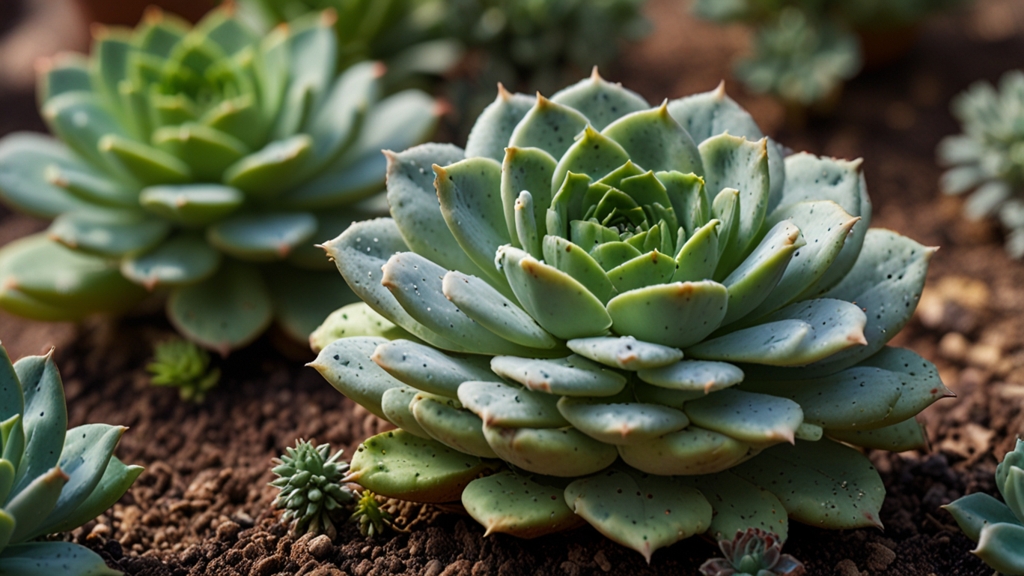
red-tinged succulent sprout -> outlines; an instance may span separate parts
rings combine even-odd
[[[805,569],[802,563],[789,554],[782,554],[782,541],[773,533],[756,528],[750,528],[744,531],[738,531],[732,540],[720,540],[718,544],[725,558],[716,558],[706,561],[699,569],[704,576],[801,576],[805,574]]]

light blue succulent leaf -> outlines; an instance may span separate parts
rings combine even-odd
[[[433,440],[421,439],[399,429],[379,434],[366,440],[357,448],[350,465],[350,475],[346,478],[380,495],[416,502],[443,503],[457,501],[465,488],[472,480],[498,469],[498,463],[462,453]]]
[[[380,63],[368,61],[356,64],[346,69],[334,82],[322,104],[315,114],[309,116],[302,131],[313,137],[313,154],[317,164],[322,165],[336,158],[357,141],[367,112],[379,97],[379,80],[384,70]]]
[[[124,178],[119,168],[111,163],[111,159],[100,151],[99,143],[106,135],[128,136],[119,122],[108,112],[98,96],[94,93],[70,92],[50,99],[42,107],[41,114],[50,129],[57,137],[94,166],[101,170],[114,169],[116,174]]]
[[[806,245],[806,238],[802,236],[800,229],[791,222],[783,221],[773,226],[745,260],[721,282],[727,288],[729,297],[726,315],[722,323],[728,325],[744,318],[765,301],[782,278],[788,268],[795,253]]]
[[[950,195],[959,195],[971,190],[985,181],[986,177],[985,173],[977,166],[970,165],[951,168],[942,174],[939,183],[940,190],[945,194]]]
[[[198,283],[175,288],[170,295],[167,304],[168,317],[177,330],[192,341],[225,355],[230,351],[247,345],[263,333],[273,319],[273,304],[266,284],[257,269],[251,265],[230,261],[224,263],[214,275]]]
[[[103,257],[116,258],[133,253],[144,252],[154,247],[164,239],[170,231],[171,227],[167,222],[136,211],[118,211],[110,210],[100,211],[91,210],[65,213],[57,217],[48,230],[50,237],[70,248]]]
[[[704,396],[703,391],[687,391],[670,389],[659,386],[651,385],[641,381],[633,383],[632,389],[634,397],[640,402],[658,404],[675,408],[681,409],[687,402]]]
[[[382,285],[390,291],[395,299],[410,316],[433,332],[444,334],[458,345],[457,351],[463,350],[483,354],[530,354],[530,349],[512,342],[487,329],[462,312],[443,292],[443,279],[448,271],[414,252],[401,252],[392,256],[383,267]]]
[[[463,409],[457,400],[433,396],[420,392],[413,400],[410,407],[417,422],[431,438],[463,453],[485,458],[498,458],[484,437],[482,420],[469,410]]]
[[[53,541],[55,542],[37,542],[20,544],[6,548],[0,558],[0,574],[23,576],[121,576],[121,572],[107,567],[103,559],[96,553],[82,546],[68,542]]]
[[[559,91],[550,98],[554,102],[572,108],[582,113],[596,130],[602,130],[617,119],[627,114],[651,108],[649,104],[638,94],[623,87],[619,84],[605,81],[595,70],[591,76]]]
[[[219,221],[239,208],[245,200],[244,194],[236,188],[214,184],[189,184],[187,185],[160,185],[144,188],[139,197],[139,202],[143,208],[175,223],[190,227],[201,226]]]
[[[565,499],[571,509],[608,538],[642,554],[649,563],[652,555],[656,550],[708,529],[712,522],[712,508],[701,492],[675,479],[648,475],[626,470],[610,470],[592,477],[576,480],[565,489]]]
[[[616,290],[620,295],[632,290],[666,283],[670,282],[676,271],[676,262],[673,257],[654,250],[631,259],[607,271],[607,276]]]
[[[680,225],[685,229],[687,238],[692,237],[698,229],[705,225],[711,219],[711,200],[704,185],[703,179],[695,174],[685,174],[677,172],[657,172],[656,176],[665,188],[673,209]]]
[[[232,135],[198,123],[191,122],[173,126],[164,127],[155,131],[152,137],[153,143],[161,150],[168,153],[181,160],[188,166],[192,175],[199,181],[217,181],[226,169],[251,151],[245,143]]]
[[[336,341],[326,346],[308,366],[314,368],[336,389],[380,418],[387,419],[381,405],[382,396],[387,389],[405,386],[374,363],[370,358],[376,348],[387,341],[377,337],[348,337]]]
[[[701,341],[719,326],[726,313],[727,301],[727,289],[720,284],[710,281],[700,281],[653,285],[620,294],[608,302],[608,312],[612,319],[614,332],[621,335],[630,335],[644,341],[679,348],[684,348]]]
[[[1024,468],[1006,465],[999,476],[1001,480],[998,485],[1001,494],[1009,509],[1019,518],[1024,512]]]
[[[683,358],[683,353],[679,349],[671,347],[638,340],[630,335],[620,337],[599,337],[570,340],[566,345],[575,353],[605,365],[630,371],[655,369],[674,364]]]
[[[505,283],[504,275],[494,267],[494,259],[497,248],[510,242],[510,238],[502,207],[497,200],[500,196],[501,182],[501,164],[487,158],[468,158],[445,167],[435,165],[433,169],[437,176],[435,182],[442,215],[449,229],[462,249],[494,285],[500,286]]]
[[[1013,189],[1007,182],[995,180],[983,184],[964,202],[964,211],[967,218],[974,220],[990,217],[998,214],[1006,201],[1010,199],[1013,193]]]
[[[152,290],[158,286],[180,286],[195,283],[210,277],[220,265],[222,255],[205,241],[196,235],[182,234],[162,243],[152,251],[127,257],[121,261],[120,271],[128,280]]]
[[[255,198],[267,199],[277,197],[290,190],[306,169],[313,156],[313,140],[309,135],[300,134],[281,140],[274,140],[261,149],[242,158],[226,169],[223,175],[223,183],[238,189]]]
[[[497,97],[478,117],[468,136],[465,154],[465,158],[488,158],[501,162],[504,156],[514,130],[534,105],[534,99],[522,94],[511,94],[499,84]]]
[[[546,223],[547,213],[552,197],[550,184],[556,165],[556,160],[546,152],[538,148],[519,148],[510,146],[506,149],[501,171],[501,195],[505,220],[513,246],[521,248],[517,233],[515,203],[522,191],[528,191],[532,197],[534,218],[537,223]]]
[[[599,263],[581,247],[562,237],[548,235],[543,238],[542,246],[543,262],[567,274],[576,280],[602,302],[608,302],[617,292],[611,281]]]
[[[573,143],[575,137],[588,125],[588,119],[579,111],[548,99],[538,93],[535,104],[517,125],[511,135],[508,146],[518,148],[534,148],[542,150],[554,158],[561,158]]]
[[[552,177],[551,184],[552,193],[558,192],[569,173],[586,175],[594,180],[598,180],[620,167],[630,160],[628,153],[616,142],[598,132],[589,125],[559,160]]]
[[[1024,574],[1024,544],[1024,526],[1018,524],[1001,523],[988,525],[982,528],[977,547],[972,552],[980,558],[990,567],[1001,573],[1009,575]]]
[[[419,391],[409,386],[403,385],[385,389],[380,399],[381,410],[386,419],[408,433],[421,438],[431,438],[417,422],[410,408],[410,404]]]
[[[760,325],[743,329],[704,341],[683,351],[692,358],[733,362],[743,362],[773,366],[803,366],[834,355],[851,347],[865,347],[864,331],[866,316],[859,306],[844,300],[825,298],[792,304],[766,317]]]
[[[941,382],[938,370],[932,363],[909,349],[885,347],[875,355],[861,362],[858,366],[871,366],[889,372],[898,379],[902,393],[898,401],[882,424],[889,425],[914,417],[937,400],[955,395]]]
[[[53,217],[61,213],[82,208],[87,205],[48,177],[48,170],[76,170],[80,172],[92,172],[61,142],[51,137],[27,132],[15,132],[0,140],[0,199],[19,210],[38,217]]]
[[[2,449],[1,458],[9,463],[17,470],[24,454],[25,442],[25,433],[22,423],[22,413],[17,413],[0,423],[0,440],[3,444]],[[6,500],[6,495],[13,487],[13,475],[11,482],[6,488],[4,496],[0,501]],[[17,404],[21,410],[21,404]]]
[[[316,218],[317,228],[308,241],[301,243],[289,252],[286,260],[287,264],[303,269],[313,271],[335,271],[335,266],[326,255],[324,249],[319,243],[336,237],[342,233],[355,222],[377,217],[387,212],[383,197],[378,196],[376,201],[369,201],[353,206],[331,210],[317,209],[311,209],[307,212],[314,214]]]
[[[261,96],[259,100],[261,115],[270,123],[274,123],[283,112],[282,105],[288,85],[288,80],[290,73],[289,57],[288,30],[281,28],[276,28],[267,33],[260,42],[255,58],[261,65],[255,69],[262,71],[257,77],[259,91]],[[298,122],[293,119],[291,122],[294,126]]]
[[[541,243],[543,232],[539,229],[536,217],[534,201],[529,191],[523,190],[519,195],[514,204],[514,214],[517,244],[530,254],[536,258],[543,258]]]
[[[660,107],[631,113],[616,120],[602,130],[603,134],[620,144],[626,151],[631,161],[647,170],[677,172],[683,174],[704,174],[702,160],[696,144],[691,137],[668,112],[667,105],[663,103]]]
[[[0,422],[7,422],[10,418],[24,414],[24,398],[21,385],[6,349],[0,343]],[[7,435],[5,433],[0,439],[1,457],[6,451]]]
[[[42,173],[45,183],[34,181],[33,186],[43,187],[50,185],[61,188],[66,194],[80,200],[75,206],[96,205],[114,208],[136,208],[139,204],[137,187],[127,185],[84,164],[76,165],[69,163],[48,162]],[[12,199],[4,199],[30,214],[36,214],[29,205],[21,206]],[[34,190],[34,196],[40,199],[46,199],[46,194]],[[77,210],[73,205],[60,210],[61,213]],[[0,193],[6,193],[5,184],[0,183]],[[23,168],[31,168],[31,163],[17,165]],[[4,146],[0,142],[0,149]],[[52,216],[57,214],[46,214]]]
[[[911,450],[927,450],[929,442],[923,425],[914,418],[910,418],[901,422],[880,428],[868,430],[825,430],[825,434],[831,438],[851,445],[894,452],[901,452]]]
[[[127,428],[100,424],[88,424],[68,430],[58,465],[60,469],[68,478],[53,509],[45,516],[45,520],[35,529],[29,539],[55,532],[54,528],[83,504],[96,488],[105,472],[116,445]]]
[[[523,251],[509,246],[503,246],[498,251],[496,262],[500,269],[504,271],[513,292],[524,309],[546,330],[557,338],[568,339],[604,335],[611,325],[611,319],[600,300],[571,276],[549,265],[539,261]]]
[[[375,311],[405,330],[428,343],[446,350],[464,351],[463,347],[446,337],[432,331],[417,321],[405,311],[388,289],[381,284],[383,274],[382,267],[392,255],[408,249],[394,220],[382,218],[355,223],[337,238],[324,244],[324,248],[354,293]]]
[[[558,341],[541,327],[524,311],[515,302],[511,301],[482,279],[455,271],[449,271],[443,276],[442,289],[444,296],[469,318],[490,331],[513,343],[532,348],[551,349],[558,345]]]
[[[803,421],[803,413],[799,405],[791,400],[784,398],[734,389],[716,391],[686,404],[684,411],[695,425],[724,434],[760,449],[784,442],[793,443],[795,431]]]
[[[10,538],[10,542],[17,544],[31,539],[37,528],[41,526],[56,504],[63,488],[68,478],[59,468],[55,467],[37,476],[28,477],[30,481],[22,486],[16,486],[9,500],[4,505],[4,511],[16,519],[15,528]],[[27,460],[26,465],[31,466],[31,460]]]
[[[273,60],[284,69],[280,71],[284,78],[275,81],[285,83],[283,101],[276,107],[267,109],[277,115],[277,123],[274,129],[274,139],[284,138],[299,132],[324,100],[336,75],[337,40],[331,27],[321,17],[317,23],[310,18],[298,25],[301,29],[286,34],[280,40],[282,53],[278,55],[271,45],[264,45],[264,57]]]
[[[265,276],[273,304],[274,320],[278,327],[294,340],[298,342],[308,341],[311,335],[333,311],[346,305],[357,302],[358,298],[348,287],[342,278],[333,271],[321,271],[299,270],[281,265],[265,271]]]
[[[750,251],[761,230],[767,210],[770,183],[767,150],[767,140],[752,141],[726,134],[704,140],[699,147],[705,171],[706,188],[713,195],[718,195],[721,190],[730,188],[738,191],[738,218],[732,226],[735,230],[730,235],[730,240],[719,264],[719,270],[730,270],[742,261]]]
[[[40,104],[44,104],[52,98],[68,92],[89,92],[93,90],[88,58],[81,54],[65,53],[57,56],[45,65],[40,67],[40,71],[37,77],[37,99]]]
[[[583,520],[568,507],[563,496],[564,487],[550,479],[540,479],[506,471],[472,481],[462,493],[462,503],[472,518],[485,527],[485,536],[494,533],[505,533],[521,538],[530,539],[571,529],[583,524]]]
[[[766,226],[776,226],[782,222],[789,222],[799,228],[805,245],[795,252],[782,277],[768,296],[759,306],[747,314],[747,318],[756,319],[796,300],[828,271],[841,252],[852,230],[860,219],[850,215],[837,204],[828,200],[803,202],[780,208],[769,215],[766,221]]]
[[[490,426],[515,428],[526,427],[537,429],[544,428],[554,429],[568,425],[568,421],[561,415],[557,408],[558,397],[552,395],[521,388],[501,382],[477,381],[468,381],[460,385],[458,393],[459,400],[463,406],[481,418],[485,425]]]
[[[680,249],[676,257],[677,268],[672,278],[672,282],[697,282],[713,276],[719,260],[719,233],[722,227],[721,220],[713,219],[695,231],[687,240]]]
[[[83,502],[79,506],[59,520],[49,531],[53,533],[70,531],[92,520],[112,507],[127,491],[142,472],[143,468],[139,466],[127,466],[115,457],[111,456],[100,480]]]
[[[750,446],[731,437],[692,425],[686,429],[665,435],[649,442],[619,446],[619,453],[624,462],[637,469],[650,474],[665,476],[681,475],[686,476],[716,473],[729,469],[750,457],[752,452]]]
[[[741,369],[729,363],[694,360],[682,360],[675,363],[661,367],[639,370],[638,375],[641,380],[659,387],[674,390],[697,393],[701,396],[736,385],[743,381],[745,375]]]
[[[353,336],[369,336],[385,338],[389,340],[402,339],[419,342],[417,338],[379,314],[362,301],[344,306],[332,312],[309,336],[310,346],[314,353],[318,353],[331,343],[342,338]]]
[[[614,463],[618,455],[614,447],[595,440],[572,427],[556,428],[507,428],[486,424],[485,418],[484,435],[489,445],[502,460],[530,472],[563,478],[572,478],[599,472]]]
[[[0,502],[6,502],[13,487],[16,471],[14,465],[11,461],[4,458],[0,458]],[[14,526],[12,521],[10,527],[0,526],[0,551],[7,544],[7,540],[12,533]],[[20,420],[19,415],[11,418]]]
[[[773,447],[733,469],[733,473],[775,494],[786,508],[791,518],[813,526],[834,529],[848,529],[872,526],[881,527],[879,513],[885,494],[885,488],[878,473],[867,458],[856,450],[825,439],[814,442],[799,441],[794,445],[783,444]]]
[[[1003,502],[985,493],[973,493],[941,507],[951,514],[965,535],[973,541],[977,542],[980,538],[982,530],[986,526],[1004,523],[1020,525],[1020,522]]]
[[[171,154],[159,149],[116,134],[107,134],[99,140],[98,149],[113,164],[121,168],[137,181],[144,185],[169,184],[183,184],[191,181],[193,177],[192,169],[184,162]]]
[[[840,253],[822,276],[803,291],[799,299],[815,297],[825,292],[842,279],[854,265],[860,252],[871,222],[872,211],[865,180],[860,168],[861,160],[849,161],[818,157],[807,153],[798,153],[787,157],[785,165],[786,183],[777,206],[773,206],[768,220],[771,221],[800,202],[833,201],[851,216],[861,218],[847,238]]]
[[[1015,467],[1020,468],[1024,468],[1024,440],[1018,438],[1015,449],[1005,455],[1004,459],[997,466],[995,478],[997,487],[1002,487],[1005,483],[1011,469]],[[1020,521],[1024,524],[1024,519]]]
[[[422,391],[451,398],[457,398],[459,386],[464,382],[477,380],[481,381],[495,380],[496,376],[491,372],[488,359],[475,356],[456,356],[444,353],[433,347],[400,339],[382,343],[376,348],[371,357],[374,362],[394,377],[403,382]]]
[[[19,467],[13,490],[14,495],[21,492],[35,479],[45,474],[57,465],[65,439],[67,427],[67,413],[63,385],[51,352],[45,356],[29,356],[16,361],[13,366],[24,394],[24,410],[21,424],[25,438],[24,454]],[[20,535],[28,532],[18,529]]]
[[[242,260],[256,262],[265,262],[283,259],[293,250],[311,239],[318,226],[316,217],[311,213],[299,212],[297,213],[272,213],[236,215],[215,224],[207,229],[207,239],[214,246],[229,255]]]
[[[654,440],[663,435],[681,430],[689,425],[690,421],[684,413],[678,410],[657,404],[635,403],[631,402],[615,403],[587,398],[562,397],[558,403],[558,410],[576,429],[593,438],[607,444],[618,445],[637,444]]]
[[[205,16],[196,26],[196,30],[200,32],[208,39],[217,45],[227,55],[234,55],[250,46],[259,40],[257,34],[245,25],[226,10],[215,10]]]
[[[749,528],[757,528],[774,534],[784,543],[788,535],[788,518],[786,510],[781,501],[772,493],[727,471],[718,474],[686,477],[681,480],[698,489],[710,503],[715,513],[707,534],[717,540],[729,539],[739,531],[745,531]]]
[[[616,372],[604,368],[576,354],[560,359],[537,359],[508,356],[496,356],[491,361],[491,370],[502,377],[519,383],[531,390],[563,396],[603,397],[613,396],[622,391],[626,383],[626,378]]]

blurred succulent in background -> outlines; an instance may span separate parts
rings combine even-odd
[[[355,494],[342,482],[349,469],[348,464],[340,460],[341,450],[330,456],[330,444],[314,445],[306,440],[299,440],[294,448],[288,447],[285,454],[273,460],[273,473],[279,477],[269,484],[281,490],[273,504],[275,508],[284,509],[282,521],[291,524],[293,532],[298,534],[311,533],[324,533],[333,539],[336,535],[335,521],[341,516],[341,510],[355,503]]]
[[[354,454],[349,478],[385,497],[422,502],[460,502],[487,530],[531,538],[587,523],[648,558],[657,549],[699,532],[719,538],[753,526],[787,536],[788,516],[818,526],[842,529],[877,524],[885,487],[869,461],[854,446],[896,450],[922,448],[926,438],[914,415],[948,393],[932,364],[910,351],[885,346],[909,320],[919,299],[932,250],[888,230],[867,230],[872,211],[859,163],[783,152],[722,89],[651,106],[635,93],[594,75],[547,98],[501,92],[473,127],[465,150],[448,144],[426,144],[387,156],[390,217],[357,223],[324,246],[353,290],[377,316],[349,311],[332,319],[333,333],[357,334],[326,345],[312,364],[339,391],[401,429],[368,438]],[[396,326],[410,335],[394,339]]]
[[[732,540],[722,539],[718,544],[725,558],[715,558],[707,561],[699,567],[703,576],[802,576],[806,571],[802,563],[789,554],[781,554],[782,543],[775,534],[756,528],[749,528],[744,531],[738,531]]]
[[[961,498],[943,507],[951,513],[966,536],[979,544],[973,552],[999,573],[1009,576],[1024,576],[1024,440],[1018,439],[1014,450],[1008,453],[996,468],[996,485],[1006,504],[987,494],[976,493]]]
[[[210,369],[210,354],[193,343],[179,338],[156,344],[154,360],[145,367],[151,375],[150,381],[152,385],[178,388],[182,400],[201,402],[205,399],[207,392],[218,384],[221,373],[218,368]]]
[[[168,317],[185,338],[223,353],[252,341],[274,321],[290,336],[302,341],[334,309],[353,298],[329,270],[313,242],[331,238],[373,210],[360,201],[382,189],[385,165],[380,149],[414,144],[429,134],[436,120],[435,102],[419,91],[404,91],[379,100],[380,65],[368,62],[355,64],[336,77],[337,50],[330,11],[278,28],[262,38],[241,24],[228,7],[212,12],[195,27],[153,10],[136,30],[107,29],[98,33],[90,59],[74,55],[59,56],[41,73],[39,91],[42,114],[57,138],[19,132],[0,139],[0,199],[32,215],[56,218],[47,233],[17,241],[0,250],[0,308],[44,321],[78,319],[90,313],[125,310],[151,290],[166,291]]]
[[[996,215],[1008,231],[1006,250],[1015,258],[1024,257],[1024,72],[1012,71],[1003,75],[998,90],[989,83],[979,81],[953,100],[952,112],[961,123],[963,134],[947,137],[940,142],[937,152],[940,163],[949,168],[942,176],[940,186],[944,193],[957,195],[973,191],[964,206],[968,218],[976,219]]]
[[[46,535],[71,530],[92,520],[112,506],[129,488],[142,471],[142,467],[125,465],[112,454],[126,427],[90,423],[67,430],[67,413],[62,382],[51,355],[24,357],[12,365],[5,349],[0,345],[0,574],[24,576],[101,576],[121,574],[108,568],[99,555],[79,545],[61,541],[32,542]]]
[[[386,528],[393,528],[392,515],[381,507],[376,494],[369,490],[363,490],[361,495],[356,505],[355,512],[351,515],[351,520],[357,523],[361,534],[368,537],[373,537],[383,534]]]

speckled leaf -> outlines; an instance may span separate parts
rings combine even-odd
[[[707,534],[717,540],[727,539],[739,531],[755,528],[776,534],[781,542],[785,541],[788,535],[788,518],[786,509],[775,495],[725,470],[717,474],[688,477],[681,479],[701,491],[714,510],[713,520]]]
[[[137,211],[117,211],[113,210],[99,211],[87,211],[67,212],[57,217],[47,231],[50,237],[70,248],[104,257],[115,258],[135,252],[144,252],[154,247],[164,239],[170,231],[170,225],[162,220],[150,217]]]
[[[722,263],[727,269],[736,265],[746,256],[761,229],[767,209],[770,185],[766,139],[755,142],[727,134],[708,138],[699,147],[705,170],[706,188],[715,196],[724,188],[733,188],[739,191],[739,218],[736,224],[735,239],[730,242]]]
[[[566,358],[546,360],[511,356],[496,356],[491,361],[491,370],[502,377],[519,383],[531,390],[551,394],[565,396],[613,396],[622,391],[626,384],[626,379],[620,374],[604,368],[580,356],[573,355]]]
[[[199,236],[184,234],[172,238],[162,243],[152,251],[126,258],[121,262],[120,269],[126,278],[151,290],[159,286],[178,286],[198,282],[212,275],[220,265],[221,255]]]
[[[610,470],[601,474],[573,482],[565,489],[565,500],[574,511],[607,537],[642,554],[648,562],[655,551],[692,535],[704,532],[712,523],[712,508],[700,492],[674,479],[635,473],[630,471]]]
[[[485,458],[498,458],[484,437],[482,420],[469,410],[463,409],[458,401],[424,393],[418,393],[410,405],[414,417],[423,430],[432,438],[463,453]]]
[[[385,389],[380,399],[380,407],[386,419],[403,430],[417,437],[430,439],[431,437],[419,424],[410,408],[410,404],[419,391],[409,386],[401,385]]]
[[[382,396],[387,389],[403,386],[402,382],[394,378],[370,360],[371,355],[376,348],[387,341],[377,337],[348,337],[334,342],[325,347],[309,366],[315,369],[336,389],[379,417],[387,419],[381,405]]]
[[[584,114],[596,130],[601,130],[613,121],[627,114],[650,108],[649,104],[639,95],[615,83],[610,83],[602,79],[595,68],[591,76],[559,91],[551,97],[552,101],[575,109]]]
[[[530,472],[565,478],[579,477],[600,471],[614,463],[618,455],[614,447],[600,442],[571,427],[538,429],[532,428],[504,428],[485,424],[484,433],[489,445],[501,459]]]
[[[728,436],[694,426],[681,431],[671,433],[654,440],[640,444],[619,446],[619,454],[626,463],[637,469],[651,474],[664,475],[697,475],[714,473],[729,469],[747,458],[752,450],[748,445]]]
[[[288,256],[294,249],[310,240],[318,227],[317,219],[313,214],[302,212],[295,213],[269,213],[236,215],[215,224],[207,230],[207,238],[210,243],[229,255],[246,261],[261,262],[279,260]]]
[[[644,381],[659,387],[675,390],[699,393],[703,395],[730,387],[743,381],[745,375],[741,369],[729,363],[694,360],[683,360],[666,366],[639,370],[638,377]]]
[[[683,354],[679,349],[638,340],[630,335],[621,337],[601,337],[576,339],[567,342],[568,347],[574,352],[591,360],[613,367],[633,371],[657,368],[675,363],[683,358]]]
[[[385,338],[389,340],[404,339],[415,341],[420,341],[403,329],[379,314],[363,302],[356,302],[342,307],[332,312],[310,335],[309,339],[311,348],[314,353],[318,353],[331,343],[342,338],[357,336],[369,336]]]
[[[514,343],[533,348],[546,349],[556,348],[558,341],[537,324],[532,318],[515,303],[511,301],[482,279],[455,271],[448,271],[442,280],[442,290],[445,296],[467,316],[485,328]]]
[[[613,321],[613,329],[617,334],[634,336],[641,340],[674,347],[683,348],[700,341],[719,326],[726,313],[727,292],[725,287],[715,282],[702,281],[665,284],[645,287],[615,296],[608,304],[608,311]]]
[[[582,524],[583,520],[566,505],[563,487],[549,481],[542,483],[532,478],[509,471],[503,471],[496,474],[474,480],[463,491],[462,502],[470,516],[485,527],[485,536],[494,533],[506,533],[521,538],[530,539],[574,528]]]
[[[3,565],[4,572],[21,576],[121,576],[121,572],[108,567],[101,556],[82,546],[68,542],[53,541],[24,543],[8,547],[4,550]]]
[[[142,207],[159,216],[179,224],[191,227],[202,226],[222,219],[239,208],[244,203],[244,196],[241,191],[235,188],[213,184],[191,184],[189,185],[163,185],[147,187],[140,192],[139,202]]]
[[[558,397],[551,395],[520,388],[502,382],[471,381],[463,383],[459,388],[458,398],[463,405],[482,419],[485,425],[504,427],[556,428],[569,424],[557,409]]]
[[[684,410],[693,423],[701,427],[724,434],[758,448],[762,448],[783,442],[793,443],[795,431],[803,421],[803,412],[798,404],[789,399],[732,389],[710,393],[706,397],[686,403]]]
[[[667,109],[667,103],[660,107],[631,113],[616,120],[602,130],[602,134],[614,140],[624,148],[632,161],[647,170],[703,174],[704,170],[698,149],[690,135],[672,118]]]
[[[60,375],[50,352],[45,356],[27,356],[14,363],[13,367],[24,393],[24,408],[20,426],[24,434],[24,446],[22,458],[15,477],[11,494],[16,495],[37,478],[41,477],[58,464],[67,428],[67,414],[65,396]],[[36,508],[30,508],[36,526],[42,523],[43,517],[37,513],[41,511],[48,513],[49,509],[41,506]],[[30,533],[33,528],[19,527],[15,531],[24,535]],[[18,519],[20,518],[8,504],[4,507]],[[64,483],[65,478],[59,482],[61,487]]]
[[[912,450],[927,450],[929,445],[927,435],[923,425],[914,418],[910,418],[901,422],[880,428],[868,430],[826,430],[825,434],[834,439],[849,444],[862,447],[897,452]]]
[[[594,179],[598,180],[629,161],[628,153],[616,142],[605,136],[588,126],[563,156],[559,160],[552,177],[551,186],[552,192],[557,192],[562,185],[567,173],[584,174]]]
[[[728,325],[744,318],[767,298],[783,276],[795,253],[805,246],[806,242],[797,226],[789,222],[780,222],[769,231],[747,258],[722,281],[728,292],[728,306],[723,325]]]
[[[499,93],[494,102],[487,106],[477,119],[468,136],[465,155],[466,158],[485,157],[501,162],[514,130],[519,123],[534,106],[534,98],[521,94],[511,94],[499,84]]]
[[[382,433],[368,439],[356,450],[351,463],[349,479],[380,495],[417,502],[439,503],[457,501],[468,483],[483,474],[496,470],[498,465],[454,450],[433,440],[417,438],[400,430]]]
[[[656,404],[634,403],[610,403],[606,401],[583,398],[562,397],[558,403],[558,408],[562,415],[578,430],[599,441],[614,445],[623,445],[647,442],[669,433],[681,430],[689,424],[689,420],[683,412],[672,408]]]
[[[574,138],[588,125],[588,119],[578,111],[550,100],[538,93],[536,103],[518,124],[512,133],[508,145],[512,147],[525,148],[536,148],[544,151],[555,158],[560,158],[574,142]]]
[[[399,380],[420,390],[452,398],[457,398],[459,386],[464,382],[476,380],[484,381],[497,379],[495,375],[490,371],[488,359],[475,356],[457,356],[446,354],[432,347],[402,339],[382,343],[374,351],[371,358],[378,365]]]

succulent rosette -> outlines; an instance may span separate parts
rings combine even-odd
[[[948,392],[932,365],[911,351],[885,346],[913,314],[933,250],[890,231],[868,229],[871,211],[859,163],[783,152],[721,88],[652,107],[639,95],[594,75],[545,99],[505,92],[479,117],[465,148],[431,143],[387,155],[390,217],[357,223],[324,247],[368,311],[334,315],[334,333],[348,336],[326,346],[312,365],[342,393],[401,428],[366,440],[353,456],[349,478],[384,496],[424,502],[460,501],[490,531],[532,537],[587,524],[649,558],[655,550],[697,533],[728,536],[754,526],[786,538],[788,518],[832,529],[876,525],[885,487],[871,464],[854,446],[902,450],[924,446],[924,432],[913,416]]]
[[[382,189],[385,165],[379,149],[415,145],[431,130],[436,118],[434,102],[421,91],[408,91],[381,98],[379,63],[357,63],[336,76],[337,50],[330,11],[277,28],[262,38],[240,23],[229,8],[215,10],[194,27],[153,10],[135,30],[100,30],[89,58],[63,54],[42,70],[38,92],[42,114],[56,138],[28,133],[11,134],[0,141],[0,198],[22,211],[55,220],[47,233],[13,243],[0,252],[0,307],[21,315],[44,320],[74,320],[90,313],[128,309],[150,290],[167,290],[169,318],[186,337],[202,345],[225,352],[253,340],[275,320],[290,335],[303,340],[329,312],[346,301],[344,288],[312,244],[335,236],[351,222],[373,212],[358,202]]]

